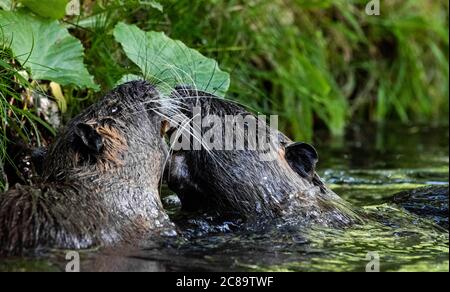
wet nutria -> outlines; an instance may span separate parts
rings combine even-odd
[[[269,136],[277,140],[274,159],[266,161],[261,158],[262,150],[251,149],[245,144],[245,149],[227,150],[208,149],[202,143],[201,150],[184,150],[174,151],[166,168],[167,181],[170,188],[178,194],[185,209],[190,211],[201,210],[215,213],[222,217],[242,218],[246,220],[261,222],[265,219],[283,218],[291,222],[319,224],[327,226],[348,226],[361,220],[348,204],[326,187],[315,171],[318,155],[313,147],[305,143],[295,143],[277,130]],[[189,121],[195,119],[194,108],[201,109],[200,114],[202,119],[210,115],[218,116],[223,122],[229,116],[239,117],[254,116],[237,104],[218,98],[213,95],[187,87],[179,86],[175,90],[171,97],[184,105],[182,113]],[[173,142],[184,135],[192,135],[193,129],[185,123],[178,126],[172,137],[176,137]],[[213,136],[222,137],[226,136],[224,127],[219,127]],[[202,138],[209,131],[215,131],[211,128],[201,128]],[[195,139],[202,139],[195,136],[190,142],[192,147]],[[244,128],[248,133],[248,124]]]
[[[153,86],[143,81],[135,81],[120,86],[114,90],[69,122],[43,157],[42,182],[33,186],[18,186],[0,196],[0,254],[17,254],[27,251],[34,252],[43,248],[79,249],[123,243],[131,244],[143,239],[163,233],[172,235],[175,231],[172,224],[163,210],[158,191],[162,169],[167,151],[161,132],[164,122],[159,113],[160,106],[158,93]]]

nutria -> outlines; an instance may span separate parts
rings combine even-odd
[[[283,218],[291,222],[318,224],[329,226],[348,226],[361,220],[353,208],[333,192],[325,185],[315,171],[318,155],[313,147],[305,143],[294,143],[281,132],[273,130],[270,137],[277,141],[274,160],[261,160],[262,150],[249,148],[246,140],[245,149],[233,150],[207,149],[202,142],[201,149],[193,149],[174,151],[166,168],[167,181],[170,188],[179,195],[183,208],[188,211],[209,211],[226,218],[241,218],[247,221],[261,222],[265,219]],[[177,86],[172,94],[172,98],[183,105],[182,115],[186,116],[186,121],[195,120],[194,108],[201,108],[200,114],[202,119],[212,114],[224,121],[228,115],[244,117],[253,115],[242,107],[232,102],[218,98],[214,95],[184,86]],[[173,127],[172,143],[177,142],[184,136],[189,136],[192,148],[195,140],[202,139],[197,137],[192,138],[193,127],[185,123]],[[226,137],[224,127],[220,127],[212,137]],[[203,128],[198,132],[202,137],[213,128]],[[248,124],[244,128],[248,133]],[[222,146],[227,142],[222,141]]]
[[[68,124],[57,137],[46,153],[37,158],[42,160],[42,181],[33,186],[16,185],[12,190],[0,195],[0,254],[19,254],[29,251],[33,253],[39,250],[48,248],[65,249],[82,249],[101,246],[110,246],[117,243],[134,244],[140,240],[166,234],[174,234],[175,229],[163,209],[159,196],[158,188],[164,161],[167,154],[167,145],[161,134],[164,122],[159,111],[161,107],[158,93],[152,85],[143,81],[136,81],[119,86],[72,120]]]

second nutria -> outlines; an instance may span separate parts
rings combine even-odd
[[[327,226],[346,226],[362,221],[351,207],[325,185],[315,171],[318,155],[313,147],[305,143],[294,143],[279,131],[272,131],[271,137],[277,140],[274,160],[261,159],[262,150],[248,148],[248,137],[244,137],[246,143],[244,149],[226,150],[207,149],[202,143],[201,149],[196,149],[174,151],[166,168],[168,186],[179,195],[184,209],[189,210],[201,210],[215,213],[223,217],[236,217],[259,222],[263,219],[284,218],[291,222],[319,224]],[[218,98],[211,94],[180,86],[175,89],[172,98],[184,106],[183,114],[189,122],[200,116],[203,120],[212,114],[224,122],[227,116],[238,117],[254,116],[242,107],[232,102]],[[226,136],[224,127],[200,129],[200,136],[190,140],[191,146],[205,135],[222,138]],[[179,137],[192,136],[192,126],[186,123],[175,128],[176,142]],[[201,110],[194,115],[194,109]],[[245,132],[249,127],[245,124]]]
[[[0,254],[16,254],[28,251],[34,251],[44,248],[81,249],[118,243],[135,243],[139,240],[162,234],[175,234],[174,226],[164,212],[159,196],[158,188],[167,151],[167,146],[163,138],[164,121],[158,112],[161,108],[158,93],[152,85],[143,81],[136,81],[121,85],[69,122],[42,158],[42,182],[33,186],[17,186],[4,194],[0,194]]]

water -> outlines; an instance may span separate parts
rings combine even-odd
[[[188,240],[176,239],[156,243],[143,250],[88,251],[81,254],[81,270],[143,271],[354,271],[364,271],[373,254],[379,256],[380,271],[449,271],[449,231],[439,227],[429,220],[420,218],[393,204],[391,199],[392,195],[401,191],[428,185],[448,185],[449,178],[448,127],[400,127],[391,125],[383,128],[371,126],[353,126],[342,140],[328,140],[318,135],[315,144],[321,157],[319,166],[320,174],[339,195],[360,208],[375,219],[365,225],[343,230],[328,229],[316,227],[301,230],[288,226],[272,226],[261,232],[223,232],[213,235],[194,237]],[[55,252],[48,256],[34,260],[16,259],[0,261],[0,270],[64,270],[65,261],[63,252]],[[169,201],[169,211],[176,214],[177,204]],[[232,225],[222,224],[222,231],[233,230]],[[208,227],[206,219],[204,225]]]

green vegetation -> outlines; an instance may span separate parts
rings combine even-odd
[[[27,143],[32,143],[39,146],[41,139],[41,133],[44,132],[48,135],[53,135],[55,130],[40,118],[34,107],[28,107],[32,98],[33,92],[37,85],[31,83],[28,79],[28,73],[20,66],[15,61],[12,57],[11,50],[5,46],[0,46],[0,137],[0,190],[6,186],[5,176],[3,172],[3,162],[9,159],[7,152],[7,147],[11,139],[21,140]]]
[[[28,69],[33,80],[49,80],[57,82],[62,85],[76,85],[81,88],[86,88],[97,89],[92,76],[89,75],[83,63],[83,48],[79,40],[69,34],[69,32],[56,21],[50,20],[46,20],[21,12],[12,12],[0,11],[0,25],[2,28],[2,43],[9,44],[18,62]]]
[[[120,42],[128,58],[138,65],[144,78],[159,86],[164,91],[169,95],[172,91],[174,86],[181,84],[195,86],[203,90],[213,92],[220,96],[224,96],[229,88],[230,79],[229,74],[221,71],[216,61],[211,59],[205,59],[198,51],[187,48],[181,41],[174,41],[167,37],[164,33],[156,32],[145,32],[133,25],[128,25],[123,23],[119,23],[114,30],[115,39]]]
[[[37,93],[50,96],[58,105],[65,121],[91,103],[100,93],[99,89],[106,91],[131,74],[170,83],[187,80],[177,73],[174,80],[161,69],[150,66],[155,62],[153,49],[158,47],[157,36],[166,39],[160,32],[164,32],[179,48],[185,45],[193,49],[190,54],[194,55],[198,52],[211,59],[203,70],[185,61],[179,52],[164,54],[161,61],[171,65],[178,65],[184,72],[200,70],[195,81],[205,86],[205,79],[216,82],[212,90],[223,94],[228,87],[226,71],[230,74],[231,80],[227,96],[263,113],[280,115],[281,128],[297,140],[311,140],[315,128],[327,128],[332,135],[342,135],[345,126],[356,120],[383,122],[387,121],[431,123],[448,123],[449,77],[448,0],[426,1],[415,0],[395,1],[381,1],[381,16],[367,16],[365,11],[366,0],[251,0],[157,1],[139,0],[81,1],[81,16],[62,16],[65,0],[42,1],[38,0],[0,0],[0,112],[1,116],[0,143],[0,161],[7,159],[6,148],[10,140],[18,139],[37,144],[42,136],[49,137],[54,131],[45,119],[27,99]],[[136,34],[147,32],[146,46],[136,51],[139,41],[117,31],[129,26],[122,23],[132,24]],[[49,84],[50,80],[62,86],[61,93]],[[214,60],[218,62],[222,71],[218,69]],[[132,47],[138,56],[129,51]]]

